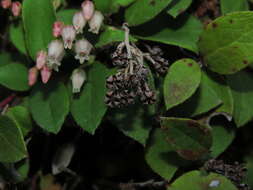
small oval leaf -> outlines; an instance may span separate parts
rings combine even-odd
[[[43,49],[46,49],[49,43],[53,38],[52,31],[52,26],[56,19],[55,16],[54,8],[52,2],[52,0],[26,0],[23,2],[22,9],[22,14],[24,26],[26,43],[28,51],[30,55],[33,59],[35,59],[37,52]]]
[[[11,63],[0,67],[0,84],[12,90],[21,91],[25,91],[29,89],[28,80],[28,70],[24,65],[16,63]]]
[[[201,71],[199,66],[198,63],[191,59],[182,59],[172,64],[165,78],[163,88],[165,103],[167,110],[183,102],[192,96],[197,89],[200,83],[201,79]]]
[[[238,12],[234,13],[218,18],[209,24],[203,32],[200,37],[199,44],[199,49],[203,57],[205,62],[211,70],[220,74],[232,74],[239,71],[247,66],[253,62],[253,58],[252,54],[253,48],[253,42],[252,38],[253,32],[253,13],[248,11],[243,12]]]
[[[69,99],[68,92],[66,88],[63,83],[54,81],[51,81],[45,85],[41,84],[36,85],[33,89],[29,98],[29,105],[32,116],[38,125],[47,131],[54,133],[58,133],[60,130],[64,122],[65,118],[69,112]]]
[[[212,139],[211,128],[205,125],[203,125],[196,121],[195,120],[178,118],[168,118],[162,117],[161,120],[161,126],[162,128],[166,134],[166,140],[180,156],[187,160],[195,160],[200,159],[208,153],[212,145]]]
[[[0,162],[15,162],[20,160],[27,156],[27,152],[24,140],[21,131],[16,125],[14,121],[7,116],[0,116]]]

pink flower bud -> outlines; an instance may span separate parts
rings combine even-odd
[[[28,78],[28,82],[29,86],[33,86],[37,81],[38,73],[38,69],[35,67],[33,67],[29,69]]]
[[[49,80],[51,76],[52,72],[52,70],[46,66],[44,66],[40,72],[41,74],[41,78],[43,83],[46,84]]]
[[[11,7],[12,1],[10,0],[2,0],[1,3],[1,5],[3,9],[7,9]]]
[[[90,20],[92,17],[94,13],[95,9],[93,2],[89,0],[86,0],[82,3],[81,8],[82,6],[82,11],[83,15],[86,20]]]
[[[89,55],[93,47],[91,43],[85,39],[81,39],[81,40],[76,41],[75,46],[75,52],[76,54],[75,59],[78,59],[82,65],[84,62],[84,61],[89,59]]]
[[[75,39],[76,36],[76,32],[73,26],[71,25],[67,25],[69,26],[64,26],[61,32],[61,36],[62,36],[64,42],[64,46],[66,49],[70,49],[72,48],[72,44]]]
[[[72,82],[72,91],[73,93],[77,93],[81,91],[80,90],[86,80],[86,74],[84,70],[80,69],[75,69],[72,74],[71,78]]]
[[[77,12],[73,17],[73,25],[75,29],[77,34],[80,33],[84,32],[83,31],[83,27],[84,28],[86,24],[86,20],[85,20],[83,15],[82,12]]]
[[[42,50],[38,52],[37,55],[36,62],[36,66],[38,70],[42,69],[43,66],[46,65],[47,59],[47,52]]]
[[[61,32],[64,25],[64,23],[59,21],[55,21],[57,22],[54,22],[53,27],[53,36],[57,38],[58,37],[61,35]]]
[[[104,17],[101,12],[97,11],[96,10],[90,21],[89,22],[89,27],[90,27],[89,31],[93,33],[98,34],[99,31],[104,19]]]
[[[20,2],[16,1],[12,3],[12,7],[11,8],[12,12],[15,17],[19,16],[21,14],[21,10],[22,6]]]
[[[52,40],[48,46],[48,50],[47,65],[50,69],[56,69],[54,70],[58,71],[58,68],[61,64],[61,62],[64,56],[65,50],[64,52],[64,47],[62,41],[58,40]]]

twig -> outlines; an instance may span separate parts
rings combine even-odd
[[[2,108],[2,109],[13,100],[16,96],[15,94],[12,94],[6,98],[2,101],[0,103],[0,108]]]
[[[166,185],[167,183],[167,181],[160,181],[156,182],[152,179],[153,180],[149,180],[145,182],[133,183],[120,183],[119,186],[120,189],[132,188],[139,187],[146,187],[150,186],[155,187],[161,187]]]

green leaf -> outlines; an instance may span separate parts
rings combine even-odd
[[[71,108],[71,112],[74,118],[78,125],[80,125],[83,129],[92,134],[94,134],[97,128],[101,122],[104,115],[107,109],[107,107],[104,102],[105,95],[107,90],[106,87],[106,78],[113,72],[108,69],[103,65],[98,63],[94,63],[91,68],[88,72],[88,79],[79,95],[73,97]]]
[[[54,8],[51,0],[25,0],[22,5],[23,9],[22,10],[22,14],[25,32],[25,36],[27,48],[30,55],[33,59],[35,59],[37,52],[41,50],[46,49],[49,43],[53,38],[52,31],[52,26],[56,19],[55,16]]]
[[[72,25],[73,19],[74,14],[79,11],[76,9],[64,9],[59,11],[58,11],[56,15],[57,19],[57,21],[61,21],[62,22],[66,25]]]
[[[231,0],[220,0],[220,5],[222,14],[224,15],[228,13],[239,11],[248,11],[249,9],[249,7],[248,0],[237,0],[232,3],[231,4]]]
[[[216,111],[217,112],[222,112],[231,115],[233,114],[233,99],[231,90],[227,83],[222,76],[219,75],[214,73],[208,73],[208,76],[206,73],[205,76],[208,77],[207,84],[215,92],[219,99],[221,99],[223,103],[222,104]]]
[[[152,169],[155,172],[167,180],[170,180],[173,176],[177,170],[177,168],[178,168],[176,163],[181,160],[174,153],[173,157],[172,155],[174,151],[172,147],[166,142],[166,134],[160,129],[156,129],[153,134],[146,150],[145,158],[148,164]]]
[[[10,63],[11,63],[11,55],[9,53],[5,52],[1,52],[0,55],[0,67],[4,66]]]
[[[51,81],[45,85],[41,84],[37,84],[32,90],[31,94],[29,98],[29,105],[32,116],[36,123],[45,130],[56,134],[57,133],[59,132],[64,122],[65,118],[69,112],[69,99],[68,92],[66,88],[63,83],[55,81]]]
[[[18,50],[24,54],[26,54],[27,53],[26,48],[25,41],[24,30],[22,22],[21,21],[17,24],[11,24],[10,27],[10,39],[11,41]]]
[[[95,5],[96,9],[106,14],[111,13],[109,14],[117,12],[121,6],[123,7],[127,6],[133,2],[137,0],[94,0]]]
[[[199,66],[198,63],[191,59],[181,59],[172,64],[165,78],[163,88],[165,103],[167,110],[177,105],[182,103],[186,100],[192,96],[197,89],[200,83],[201,79],[201,71]]]
[[[22,134],[20,130],[16,125],[15,122],[8,117],[6,116],[0,116],[0,162],[15,162],[20,160],[27,156],[27,152],[24,140]]]
[[[191,5],[192,1],[193,0],[173,0],[171,4],[170,3],[169,8],[167,12],[169,14],[175,18],[183,12]]]
[[[219,125],[214,125],[213,127],[212,125],[212,129],[213,143],[211,149],[211,156],[214,158],[218,157],[221,153],[223,153],[232,142],[235,137],[235,132],[231,129],[223,127],[225,126]]]
[[[161,120],[161,126],[164,131],[166,134],[166,140],[180,156],[187,160],[195,160],[200,159],[208,153],[212,145],[212,139],[211,130],[208,126],[204,125],[201,124],[196,121],[190,119],[174,118],[168,118],[162,117]]]
[[[234,109],[233,116],[234,120],[238,127],[244,126],[246,124],[253,119],[253,108],[252,110],[253,102],[253,89],[252,85],[253,81],[253,77],[252,74],[245,71],[241,71],[241,72],[235,74],[228,77],[228,83],[231,89],[233,98],[234,100]]]
[[[227,89],[224,89],[213,81],[205,72],[202,72],[202,77],[199,88],[197,90],[193,95],[193,96],[183,103],[178,106],[173,110],[170,112],[176,113],[177,116],[184,117],[190,117],[205,113],[216,107],[222,103],[222,99],[221,101],[222,96],[220,97],[216,94],[216,90],[220,90],[223,94],[224,91],[224,98],[225,100],[226,96]]]
[[[11,63],[0,67],[0,84],[12,90],[21,91],[25,91],[29,89],[28,82],[28,71],[26,67],[24,65],[15,63]]]
[[[32,127],[32,123],[28,109],[22,106],[17,106],[9,108],[7,113],[5,114],[10,118],[14,121],[15,121],[16,124],[20,129],[21,130],[24,137],[31,131]]]
[[[209,24],[201,35],[199,42],[199,49],[203,56],[204,62],[211,70],[220,74],[231,74],[237,72],[242,69],[246,67],[253,62],[253,57],[252,53],[253,49],[253,25],[252,21],[253,17],[253,13],[245,11],[246,12],[238,12],[234,13],[221,17],[220,17]]]
[[[221,175],[214,173],[210,173],[209,175],[205,175],[203,174],[199,171],[192,171],[190,172],[189,172],[180,177],[175,181],[168,187],[168,190],[180,190],[185,189],[186,185],[187,186],[187,190],[237,190],[237,189],[232,183],[232,182],[225,177]]]
[[[127,136],[131,137],[132,138],[141,144],[145,146],[150,132],[152,128],[152,122],[150,118],[151,118],[152,114],[154,114],[154,110],[152,110],[152,106],[141,106],[138,104],[135,105],[127,107],[129,108],[124,108],[116,109],[113,114],[111,119],[117,127],[121,131]]]
[[[153,41],[162,43],[181,47],[187,49],[196,53],[198,53],[198,49],[197,44],[199,37],[203,29],[202,23],[193,16],[187,16],[179,17],[176,19],[172,19],[168,14],[159,16],[151,22],[136,28],[132,30],[137,35],[134,37],[141,39]]]
[[[166,8],[172,0],[165,0],[167,1],[161,0],[138,0],[127,9],[125,15],[126,20],[130,26],[132,26],[142,24],[150,20],[159,14],[162,10]]]
[[[100,48],[98,47],[103,47],[103,46],[111,44],[111,43],[120,42],[124,41],[125,37],[125,32],[121,30],[117,29],[113,27],[110,27],[108,26],[105,31],[104,31],[100,34],[99,39],[95,46],[95,47]],[[137,41],[134,37],[130,36],[130,41],[135,42]]]

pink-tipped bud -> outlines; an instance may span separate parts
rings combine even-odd
[[[37,81],[38,73],[38,69],[35,67],[33,67],[29,69],[28,78],[28,82],[29,86],[33,86]]]
[[[47,61],[47,65],[50,69],[54,69],[54,70],[58,71],[58,68],[61,64],[61,62],[63,58],[65,53],[64,48],[62,41],[58,40],[54,40],[50,42],[48,46],[48,52]]]
[[[95,9],[95,7],[92,1],[88,0],[86,0],[82,3],[81,8],[82,6],[82,11],[83,15],[86,20],[90,20],[92,17],[94,13]]]
[[[89,22],[89,27],[90,27],[89,31],[93,33],[98,34],[99,31],[104,19],[104,17],[100,11],[95,11],[95,12],[90,21]]]
[[[12,3],[12,5],[11,9],[12,13],[15,17],[20,16],[22,7],[21,3],[17,1],[16,1]]]
[[[81,91],[80,90],[86,80],[86,74],[84,70],[80,69],[75,69],[72,74],[71,78],[72,82],[72,91],[73,93],[77,93]]]
[[[51,76],[52,72],[52,70],[46,66],[44,66],[40,72],[41,74],[41,78],[43,83],[46,84],[49,80]]]
[[[42,69],[45,64],[46,66],[47,60],[47,52],[42,50],[38,52],[37,55],[36,62],[36,66],[38,70]]]
[[[2,0],[1,2],[1,6],[3,9],[7,9],[11,7],[12,3],[12,1],[10,0]]]
[[[83,31],[83,27],[84,28],[86,24],[86,20],[85,20],[83,15],[82,12],[77,12],[73,17],[73,25],[75,29],[77,34],[80,33],[84,32]]]
[[[58,37],[61,35],[61,32],[64,25],[64,23],[59,21],[55,21],[57,22],[54,22],[53,27],[53,36],[57,38]]]
[[[76,36],[76,32],[73,26],[71,25],[67,25],[69,26],[64,26],[61,32],[61,35],[63,39],[64,43],[64,48],[69,49],[73,48],[72,47],[73,41],[74,41]]]
[[[81,39],[81,40],[76,41],[75,46],[75,52],[76,54],[75,59],[78,59],[79,60],[81,64],[83,64],[85,60],[89,60],[89,55],[93,47],[91,43],[85,39]]]

